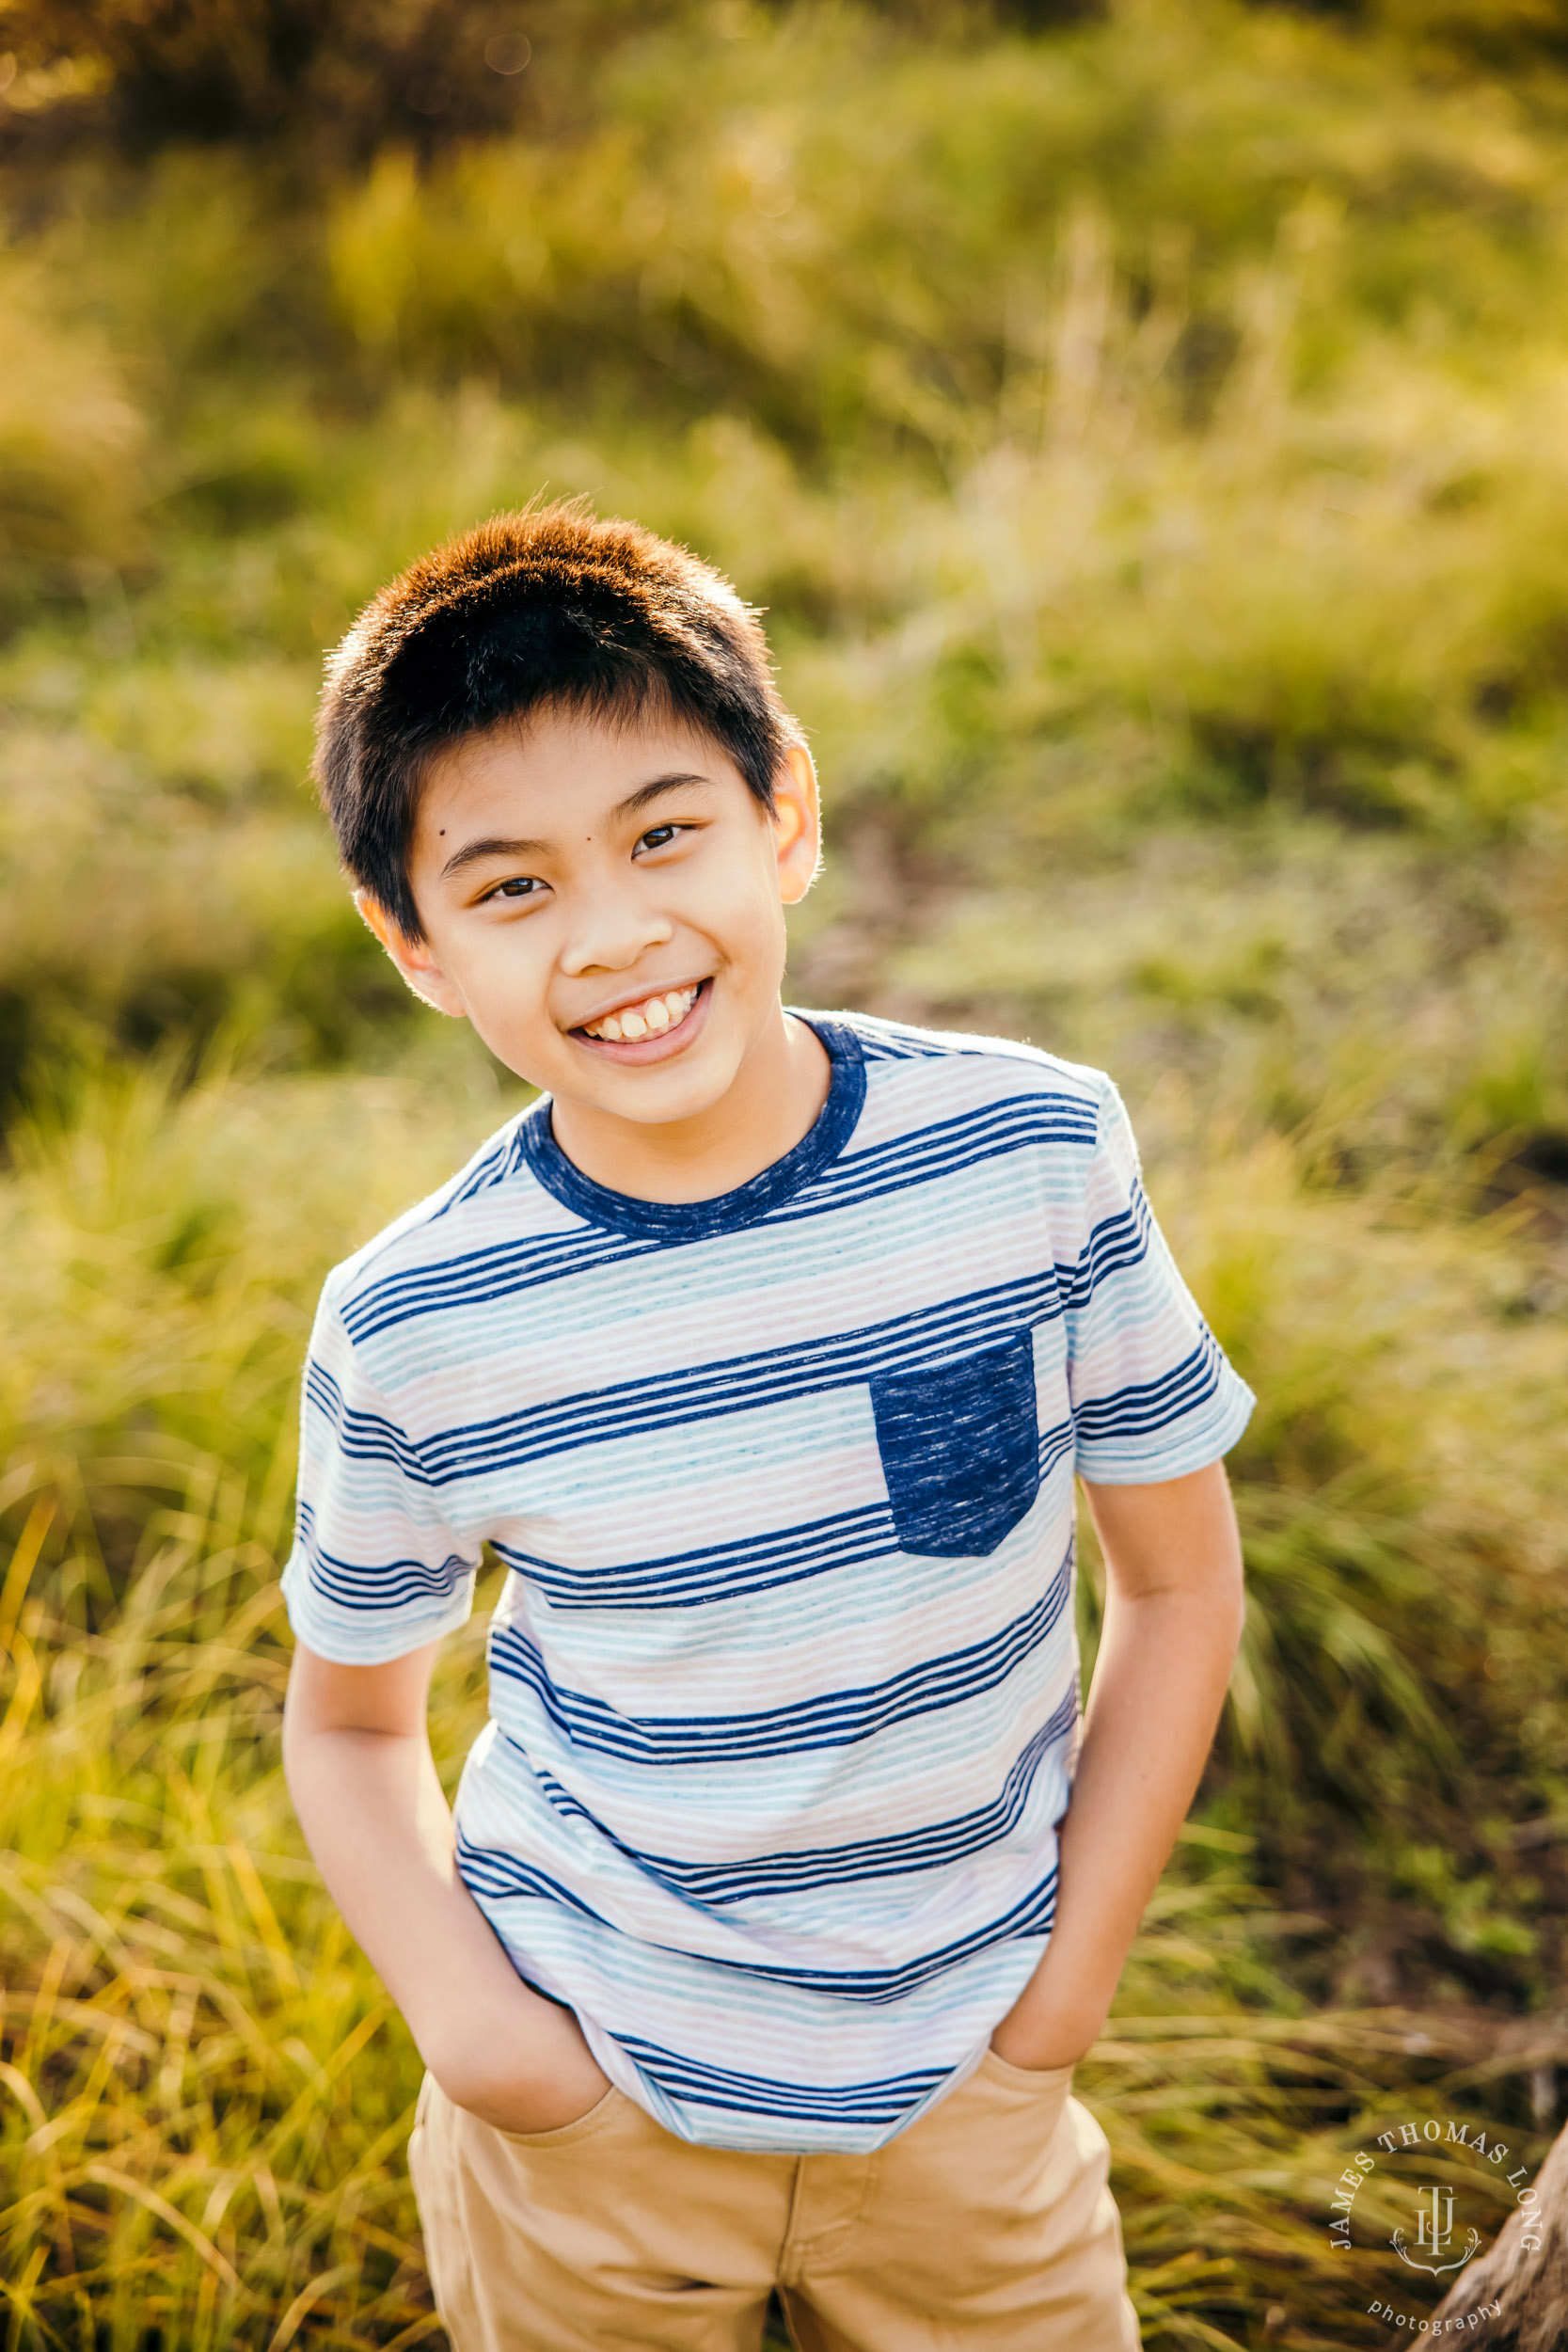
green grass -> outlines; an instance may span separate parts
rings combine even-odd
[[[511,134],[392,138],[363,161],[306,121],[297,144],[12,145],[0,268],[0,1252],[7,1316],[0,1373],[0,2278],[7,2352],[417,2343],[433,2328],[401,2153],[418,2067],[305,1862],[277,1770],[295,1376],[323,1271],[452,1168],[519,1098],[467,1036],[410,1005],[354,915],[301,782],[321,651],[386,574],[438,534],[547,485],[690,539],[768,608],[785,690],[812,729],[829,804],[830,865],[794,930],[793,996],[1023,1035],[1118,1075],[1178,1255],[1262,1405],[1233,1463],[1252,1585],[1247,1634],[1212,1769],[1084,2087],[1109,2131],[1148,2343],[1340,2347],[1378,2339],[1326,2242],[1326,2188],[1356,2135],[1418,2098],[1457,2104],[1535,2148],[1556,2117],[1568,1813],[1560,1401],[1568,1360],[1568,472],[1558,418],[1568,372],[1568,86],[1528,7],[1371,8],[1345,25],[1269,9],[1119,0],[1101,17],[1033,35],[1014,17],[734,6],[537,34],[537,89]],[[456,1768],[482,1707],[474,1633],[444,1661],[435,1718],[443,1767]]]

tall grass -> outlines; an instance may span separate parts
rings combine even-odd
[[[166,1030],[228,1025],[303,1061],[364,1053],[398,1009],[297,791],[319,654],[374,584],[432,537],[544,485],[592,494],[703,546],[769,608],[786,688],[813,724],[840,846],[894,840],[915,934],[851,891],[866,984],[892,985],[888,946],[921,999],[1033,1005],[1061,979],[1050,875],[1170,855],[1164,835],[1207,822],[1267,870],[1265,920],[1204,860],[1237,952],[1197,960],[1159,937],[1126,976],[1141,1004],[1212,1014],[1297,1074],[1420,1001],[1440,1034],[1393,1081],[1429,1142],[1455,1116],[1483,1143],[1516,1124],[1518,1069],[1534,1067],[1528,1134],[1566,1133],[1563,799],[1566,469],[1554,422],[1563,383],[1561,125],[1555,84],[1457,85],[1293,19],[1142,3],[1058,40],[910,40],[878,19],[792,9],[718,42],[670,29],[618,53],[572,136],[462,145],[428,167],[398,145],[299,206],[254,166],[210,150],[50,185],[44,221],[14,261],[33,290],[12,325],[41,385],[91,348],[105,423],[39,400],[35,473],[81,492],[46,601],[0,663],[11,716],[0,902],[0,1063],[15,1076],[85,1009],[138,1046]],[[947,926],[962,881],[979,885],[985,954]],[[983,913],[1002,870],[1023,885],[1005,928]],[[1180,903],[1144,874],[1151,929],[1180,925]],[[141,403],[139,454],[113,439],[130,386]],[[0,439],[0,495],[33,479]]]
[[[150,1459],[106,1465],[110,1476],[157,1493],[122,1605],[85,1607],[100,1565],[92,1550],[68,1549],[53,1581],[59,1597],[23,1610],[3,1741],[7,1928],[5,2271],[13,2343],[287,2344],[310,2322],[361,2323],[368,2341],[417,2342],[434,2330],[404,2187],[391,2162],[407,2131],[418,2068],[298,1852],[278,1848],[283,1804],[272,1754],[285,1667],[273,1552],[248,1527],[243,1489],[224,1461]]]
[[[381,92],[382,142],[282,150],[261,118],[226,144],[48,151],[41,83],[18,80],[39,138],[8,149],[0,282],[0,1249],[7,1327],[0,1364],[0,2229],[8,2348],[416,2343],[433,2328],[399,2152],[418,2070],[305,1864],[276,1771],[294,1379],[322,1271],[449,1171],[515,1098],[469,1040],[408,1005],[351,909],[301,783],[320,651],[387,573],[438,535],[547,484],[691,539],[759,599],[826,780],[831,858],[794,930],[794,996],[1016,1033],[1117,1072],[1144,1139],[1156,1202],[1215,1327],[1263,1400],[1235,1467],[1253,1600],[1214,1768],[1085,2083],[1112,2137],[1148,2341],[1173,2346],[1371,2343],[1322,2208],[1347,2143],[1405,2099],[1441,2096],[1530,2139],[1556,2120],[1568,1817],[1560,1400],[1568,1353],[1568,466],[1561,442],[1568,95],[1530,10],[1498,0],[1415,13],[1384,0],[1345,27],[1270,9],[1125,0],[1041,37],[1001,16],[794,8],[606,16],[615,40],[517,105],[526,132],[467,139]],[[478,1650],[466,1635],[442,1664],[436,1740],[454,1766],[479,1716]],[[47,71],[31,16],[21,70]]]
[[[0,2229],[11,2344],[277,2345],[352,2321],[359,2341],[415,2343],[434,2330],[405,2184],[391,2159],[406,2135],[418,2070],[410,2046],[325,1898],[292,1830],[276,1745],[287,1653],[277,1579],[291,1517],[293,1389],[314,1285],[372,1200],[399,1203],[499,1115],[493,1084],[468,1107],[450,1078],[398,1096],[372,1082],[243,1089],[215,1070],[193,1087],[156,1062],[136,1073],[87,1068],[14,1129],[0,1216],[11,1284],[0,1503],[20,1530],[0,1589],[5,1675],[0,1741],[5,2191]],[[453,1765],[476,1727],[477,1634],[454,1645],[443,1669],[442,1721]],[[427,1121],[442,1099],[449,1114],[438,1140]]]

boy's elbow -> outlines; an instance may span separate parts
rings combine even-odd
[[[1218,1522],[1212,1562],[1216,1612],[1228,1627],[1231,1657],[1238,1651],[1245,1629],[1246,1599],[1244,1560],[1242,1537],[1229,1480],[1222,1462],[1210,1472],[1215,1491],[1212,1499],[1217,1507]]]
[[[310,1740],[316,1729],[299,1669],[298,1653],[292,1662],[284,1695],[280,1731],[281,1762],[285,1783],[292,1796],[297,1800],[299,1780]]]
[[[299,1645],[292,1660],[284,1694],[280,1740],[284,1781],[298,1808],[304,1785],[322,1751],[322,1741],[345,1725],[335,1684],[338,1668]]]
[[[1218,1605],[1229,1629],[1230,1653],[1233,1657],[1239,1649],[1245,1630],[1246,1615],[1246,1594],[1244,1564],[1239,1530],[1231,1515],[1229,1535],[1218,1578]]]

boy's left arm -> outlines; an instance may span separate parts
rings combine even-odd
[[[1061,1830],[1055,1925],[1045,1954],[1026,1988],[993,2033],[991,2046],[1004,2060],[1031,2071],[1062,2067],[1081,2058],[1101,2032],[1130,1946],[1199,1781],[1221,1709],[1243,1621],[1243,1568],[1239,1536],[1224,1465],[1218,1462],[1181,1478],[1145,1486],[1084,1486],[1107,1565],[1105,1612],[1070,1804]]]

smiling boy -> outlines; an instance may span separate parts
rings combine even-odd
[[[284,1582],[297,1644],[284,1725],[289,1783],[322,1874],[408,2023],[428,2069],[410,2153],[437,2303],[457,2352],[754,2348],[772,2288],[810,2352],[918,2352],[924,2345],[1120,2352],[1137,2344],[1101,2133],[1069,2092],[1204,1764],[1240,1626],[1241,1562],[1221,1458],[1250,1410],[1149,1217],[1120,1101],[1101,1074],[1020,1045],[784,1009],[784,907],[804,896],[818,861],[816,783],[753,616],[708,566],[637,528],[560,509],[499,518],[420,563],[375,599],[334,659],[322,711],[317,772],[363,913],[411,986],[543,1091],[458,1176],[337,1270],[325,1287],[306,1375],[297,1539]],[[490,1713],[450,1814],[429,1752],[424,1709],[436,1644],[467,1616],[484,1543],[509,1571],[489,1634]],[[1074,1476],[1082,1478],[1107,1562],[1105,1626],[1082,1725],[1072,1605]]]

